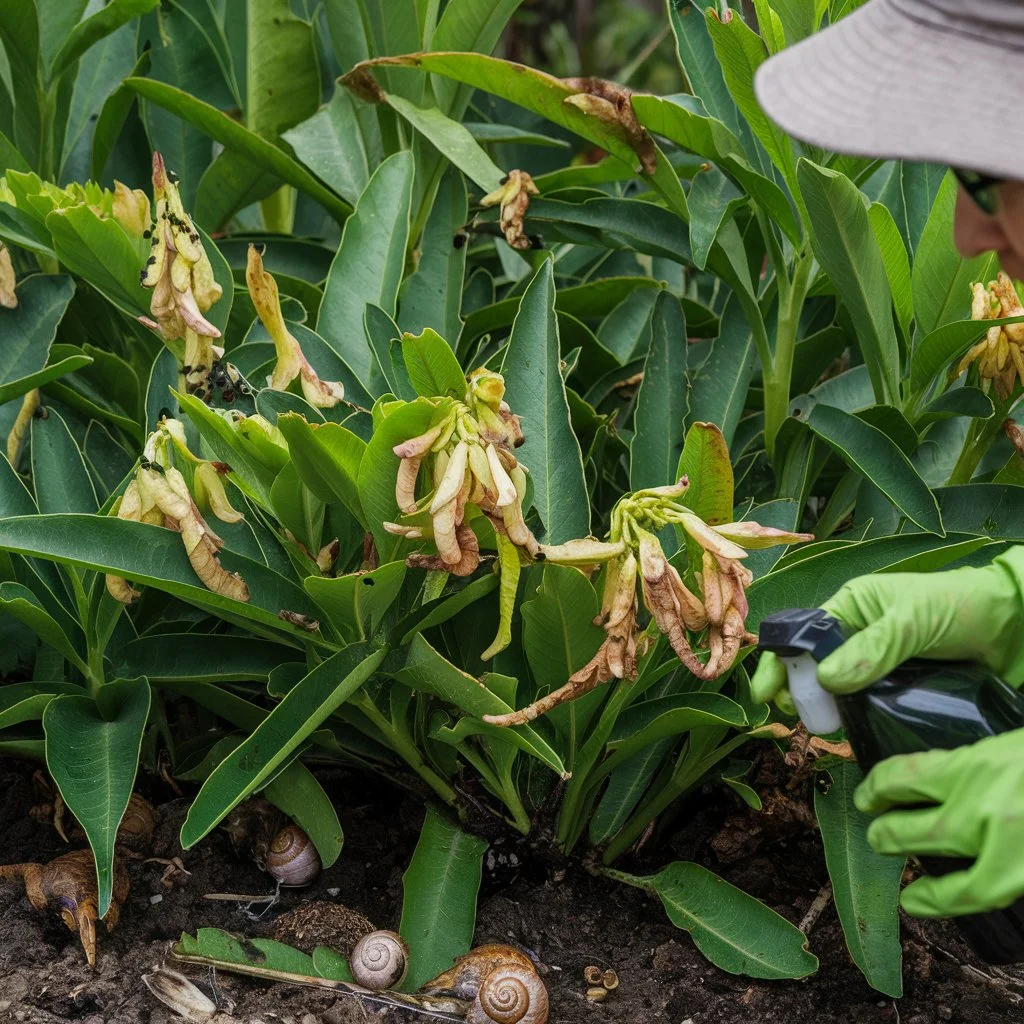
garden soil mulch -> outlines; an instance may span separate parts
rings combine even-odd
[[[810,945],[822,962],[818,974],[802,982],[757,982],[727,974],[706,962],[685,933],[672,926],[656,898],[587,872],[579,862],[558,862],[545,847],[505,838],[491,846],[480,899],[475,943],[510,942],[530,951],[547,969],[551,1024],[1007,1024],[1024,1021],[1024,969],[997,969],[976,960],[949,924],[903,921],[905,997],[895,1002],[870,989],[848,956],[833,904],[824,910],[811,928]],[[236,856],[226,835],[218,830],[195,849],[182,853],[176,839],[188,804],[162,787],[146,793],[158,807],[159,823],[152,853],[162,857],[181,856],[190,874],[163,886],[160,865],[130,862],[131,892],[114,933],[99,932],[97,968],[89,969],[79,942],[56,917],[33,910],[19,884],[0,885],[0,1023],[165,1024],[181,1021],[146,990],[140,976],[160,964],[179,933],[208,925],[250,935],[269,934],[274,916],[308,899],[335,899],[365,914],[379,927],[396,927],[400,915],[403,872],[415,846],[423,802],[334,772],[322,778],[337,806],[347,835],[342,857],[307,890],[289,890],[261,920],[251,920],[238,905],[203,899],[210,892],[268,893],[269,877]],[[806,804],[806,792],[780,787],[769,769],[756,779],[768,812],[756,815],[717,789],[712,799],[695,797],[676,823],[624,868],[648,874],[675,857],[703,862],[798,924],[827,880],[821,846]],[[363,1003],[354,997],[183,967],[200,987],[234,1002],[233,1016],[241,1024],[424,1024],[430,1017]],[[0,862],[45,861],[67,850],[56,832],[27,813],[38,798],[29,764],[0,762]],[[585,999],[584,967],[593,964],[616,969],[622,984],[606,1001],[597,1005]]]

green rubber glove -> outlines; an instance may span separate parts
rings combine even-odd
[[[936,750],[893,757],[878,764],[854,793],[855,805],[864,813],[884,813],[868,827],[868,841],[878,853],[904,855],[934,855],[966,858],[975,861],[967,869],[942,876],[923,876],[904,889],[900,900],[907,913],[920,917],[945,917],[979,913],[1008,907],[1024,894],[1024,728],[985,739],[954,750]],[[935,805],[920,809],[898,809],[903,805]]]
[[[982,662],[1016,688],[1024,682],[1024,547],[1015,547],[998,556],[990,566],[931,573],[900,573],[867,575],[848,582],[822,608],[840,620],[851,637],[818,665],[818,677],[823,686],[834,693],[849,693],[863,688],[885,676],[894,667],[913,657]],[[753,698],[759,701],[775,700],[792,714],[792,704],[788,697],[785,668],[773,653],[764,653],[750,684]]]

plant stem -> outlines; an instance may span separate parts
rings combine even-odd
[[[780,291],[779,299],[780,303],[775,348],[771,368],[763,368],[765,419],[765,439],[769,460],[774,460],[776,438],[789,410],[792,371],[799,323],[809,288],[813,259],[807,251],[798,256],[794,265],[792,279],[787,285],[783,275],[777,273]]]
[[[265,229],[269,232],[284,234],[290,234],[293,228],[296,191],[291,185],[283,185],[276,191],[261,201],[260,205]]]
[[[969,484],[981,460],[1000,431],[1005,417],[1005,405],[997,405],[994,415],[985,421],[973,421],[956,464],[947,482],[947,486]]]

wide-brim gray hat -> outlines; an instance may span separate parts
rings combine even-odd
[[[756,77],[756,93],[766,113],[794,137],[823,148],[853,155],[935,162],[965,168],[1002,178],[1024,179],[1024,0],[870,0],[864,6],[827,29],[781,52],[761,66]]]

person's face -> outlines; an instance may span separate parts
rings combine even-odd
[[[1024,279],[1024,182],[1008,181],[998,185],[998,208],[993,216],[981,210],[961,187],[957,200],[954,233],[957,248],[966,259],[991,250],[997,252],[1002,268],[1013,278]]]

